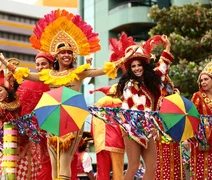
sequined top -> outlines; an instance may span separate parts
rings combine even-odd
[[[203,91],[199,91],[195,93],[194,92],[192,99],[192,101],[195,105],[199,113],[205,115],[212,115],[212,100],[209,98],[207,96]]]

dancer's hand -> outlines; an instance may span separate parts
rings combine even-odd
[[[169,51],[170,51],[171,47],[171,44],[167,36],[166,35],[162,35],[162,39],[166,44],[166,50]]]
[[[130,47],[126,49],[124,58],[125,60],[125,61],[129,59],[137,50],[139,47],[140,46],[134,45],[132,46],[130,46]]]
[[[93,58],[91,57],[86,57],[86,63],[92,65],[92,62]]]
[[[0,60],[1,62],[5,60],[5,58],[3,54],[1,52],[0,55]]]
[[[191,146],[190,143],[190,141],[189,143],[186,139],[183,143],[183,144],[187,150],[189,150]]]
[[[180,92],[178,88],[174,88],[173,90],[175,94],[176,93],[180,94]]]

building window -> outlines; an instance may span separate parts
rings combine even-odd
[[[153,5],[157,4],[157,0],[110,0],[109,3],[109,10],[111,10],[120,6],[123,6],[127,5],[128,7],[139,6],[146,6],[151,7]]]
[[[24,35],[13,33],[0,31],[0,38],[4,38],[10,40],[14,40],[24,42],[29,42],[29,35]]]
[[[16,58],[20,60],[34,62],[34,60],[35,56],[33,55],[25,54],[14,52],[12,52],[0,50],[4,55],[6,58],[11,58],[12,57]]]
[[[16,18],[13,16],[9,15],[8,18],[8,20],[15,21]]]
[[[30,24],[35,25],[37,23],[38,19],[34,18],[28,17],[17,15],[7,13],[1,12],[0,13],[0,19],[11,20],[9,21],[19,22],[27,24]]]

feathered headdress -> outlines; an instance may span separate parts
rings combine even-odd
[[[156,35],[158,36],[155,36],[146,41],[143,45],[139,47],[135,53],[125,62],[123,64],[121,67],[122,71],[125,72],[127,72],[126,71],[133,60],[137,59],[138,60],[143,60],[147,63],[149,63],[152,56],[151,51],[152,53],[153,48],[162,43],[164,46],[165,44],[165,43],[160,35]],[[133,46],[137,45],[136,42],[134,42],[132,37],[131,36],[127,37],[126,33],[122,33],[118,40],[115,38],[113,38],[109,39],[110,44],[110,48],[113,52],[110,57],[110,61],[112,62],[116,61],[125,55]]]
[[[72,50],[74,56],[78,55],[85,56],[100,50],[99,40],[98,38],[98,34],[93,32],[93,28],[84,21],[83,21],[79,15],[75,15],[65,10],[58,9],[50,12],[52,13],[47,14],[39,20],[34,29],[34,35],[30,36],[30,41],[33,47],[41,51],[46,52],[53,54],[57,54],[61,50]],[[63,45],[62,49],[59,48],[62,43]]]

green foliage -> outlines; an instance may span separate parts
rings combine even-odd
[[[208,63],[212,60],[212,59],[208,59],[204,60],[197,64],[198,63],[193,62],[189,62],[185,59],[182,59],[178,64],[170,66],[170,76],[175,84],[175,87],[179,89],[182,95],[188,98],[191,98],[192,94],[197,91],[199,90],[198,83],[197,84],[198,77],[200,73],[206,65]]]
[[[212,13],[211,9],[205,7],[198,3],[194,4],[189,4],[182,6],[171,6],[170,9],[160,9],[157,5],[152,7],[148,15],[151,18],[155,21],[156,25],[149,31],[149,35],[152,36],[160,34],[166,34],[169,38],[172,45],[171,48],[172,52],[175,57],[173,64],[170,70],[170,76],[183,95],[189,98],[194,92],[198,90],[197,79],[199,73],[202,66],[202,61],[206,59],[211,55],[212,45]],[[158,47],[158,51],[162,50]]]

